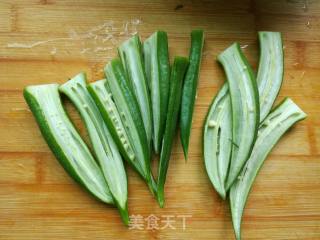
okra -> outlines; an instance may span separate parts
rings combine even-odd
[[[176,132],[176,129],[181,100],[183,79],[188,66],[188,59],[183,57],[175,57],[171,73],[170,80],[170,89],[168,109],[165,130],[162,145],[159,164],[158,173],[158,201],[161,208],[164,204],[164,187],[171,153],[174,136]]]
[[[238,175],[243,166],[250,155],[257,133],[259,122],[259,95],[257,85],[251,68],[243,54],[238,43],[234,43],[218,56],[218,60],[222,65],[226,74],[228,83],[231,102],[232,116],[232,148],[230,164],[226,185],[226,190],[228,190]]]
[[[203,133],[203,152],[206,170],[212,184],[222,199],[226,198],[225,182],[226,180],[229,164],[231,153],[232,143],[231,145],[232,135],[232,123],[231,108],[230,97],[227,83],[225,83],[213,101],[206,118]]]
[[[106,84],[112,95],[114,102],[126,131],[130,141],[134,150],[134,155],[133,160],[130,160],[139,173],[146,181],[153,194],[156,194],[156,187],[151,172],[150,164],[151,156],[149,145],[140,110],[136,99],[128,83],[124,69],[121,63],[120,59],[114,59],[106,65],[105,69],[106,79],[107,79]],[[125,148],[128,145],[123,144]]]
[[[102,116],[119,148],[126,161],[135,167],[143,175],[141,171],[140,166],[137,161],[134,161],[136,157],[135,149],[134,148],[134,144],[131,140],[128,133],[130,130],[129,126],[126,122],[122,122],[121,115],[118,111],[116,106],[113,100],[112,95],[110,91],[107,87],[107,84],[105,79],[90,83],[89,83],[87,87],[91,95],[100,111]]]
[[[58,84],[48,84],[44,85],[27,86],[24,90],[24,97],[30,108],[37,122],[43,136],[51,150],[65,170],[72,178],[90,192],[94,196],[98,199],[106,203],[113,204],[114,202],[108,186],[104,178],[103,174],[89,150],[87,146],[82,139],[74,127],[67,115],[62,105],[58,90]]]
[[[157,31],[148,38],[143,44],[144,58],[144,62],[148,84],[150,89],[151,97],[151,102],[153,126],[153,144],[155,153],[159,153],[164,130],[167,111],[168,105],[168,99],[170,87],[170,69],[168,47],[168,41],[166,32],[161,31]]]
[[[122,43],[118,49],[119,55],[121,59],[124,69],[127,75],[127,79],[134,94],[137,100],[140,110],[146,133],[148,144],[150,144],[152,135],[152,119],[151,112],[150,99],[144,67],[142,51],[142,48],[139,36],[136,35]]]
[[[242,170],[239,176],[230,189],[230,203],[233,223],[236,239],[241,240],[241,233],[240,229],[242,216],[249,192],[257,175],[269,153],[279,140],[284,133],[297,122],[305,118],[306,114],[290,99],[286,98],[279,106],[274,109],[260,125],[257,139],[254,145],[253,149],[249,158]]]
[[[88,91],[86,87],[86,77],[84,73],[80,73],[70,80],[59,87],[59,90],[69,98],[79,112],[86,126],[95,155],[101,168],[115,203],[118,208],[124,223],[127,225],[129,221],[127,202],[127,179],[125,170],[120,153],[95,103]]]
[[[202,56],[202,52],[204,43],[204,34],[203,30],[193,30],[191,33],[191,46],[189,56],[189,64],[187,72],[185,76],[183,87],[183,91],[182,95],[180,117],[180,137],[184,153],[185,158],[187,161],[189,143],[192,121],[193,114],[195,101],[197,92],[197,88],[200,70]]]
[[[208,113],[204,127],[203,142],[203,148],[206,170],[213,185],[222,198],[225,198],[225,190],[224,186],[230,160],[230,154],[232,142],[232,131],[231,120],[232,122],[230,99],[225,95],[229,95],[227,82],[221,89],[211,105]],[[282,82],[283,68],[283,59],[281,34],[276,32],[259,32],[260,46],[260,60],[257,79],[260,99],[260,107],[264,113],[268,113],[279,91]],[[260,122],[265,118],[261,113],[260,115]],[[216,150],[216,152],[212,151],[212,145]],[[211,125],[209,128],[209,121],[211,121]]]
[[[260,55],[259,66],[257,76],[257,82],[259,91],[260,113],[260,122],[262,122],[269,113],[276,98],[280,89],[282,82],[284,69],[283,50],[281,35],[281,33],[277,32],[260,32],[258,33],[260,45]]]

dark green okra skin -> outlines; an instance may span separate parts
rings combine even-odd
[[[148,85],[150,90],[153,125],[153,144],[155,153],[157,154],[160,152],[162,139],[164,130],[167,111],[168,103],[168,99],[170,88],[170,66],[169,59],[168,42],[167,33],[163,31],[157,31],[150,36],[143,44],[145,69]]]
[[[44,111],[36,98],[30,93],[29,88],[32,87],[40,87],[38,86],[31,86],[25,88],[23,93],[26,101],[33,114],[38,125],[42,135],[46,141],[49,147],[61,165],[69,175],[72,178],[90,193],[97,199],[106,203],[112,204],[114,203],[109,189],[103,177],[103,175],[97,164],[95,162],[89,150],[77,132],[72,123],[69,119],[67,114],[63,108],[59,95],[58,90],[58,84],[48,84],[47,86],[55,88],[53,91],[56,96],[57,108],[61,109],[64,115],[63,117],[66,123],[62,122],[63,126],[68,123],[68,127],[72,130],[73,138],[76,139],[77,143],[83,147],[82,151],[87,155],[86,159],[92,161],[92,165],[95,169],[91,169],[99,179],[104,191],[103,193],[96,192],[88,186],[93,183],[84,182],[81,178],[81,173],[76,171],[72,165],[70,161],[77,161],[77,158],[74,156],[72,157],[76,159],[70,159],[63,149],[65,146],[59,144],[52,131],[47,120],[49,116],[45,115]],[[47,87],[43,85],[42,85],[42,87]]]
[[[137,100],[134,95],[128,81],[123,67],[120,59],[116,58],[111,61],[105,68],[105,72],[107,80],[107,85],[111,92],[112,93],[117,90],[118,87],[127,107],[131,118],[132,118],[132,122],[137,130],[139,140],[142,150],[143,157],[142,161],[143,165],[140,165],[142,170],[141,173],[143,174],[142,176],[146,181],[152,193],[156,196],[156,185],[153,178],[151,171],[150,163],[151,159],[151,155],[150,148],[141,114],[139,106]],[[121,108],[121,102],[117,98],[115,94],[113,94],[114,100],[119,112]],[[112,73],[114,77],[109,76],[108,68],[112,69]],[[117,82],[111,82],[115,80]]]
[[[164,187],[171,153],[174,136],[176,132],[176,129],[180,107],[182,91],[182,86],[184,77],[189,63],[187,58],[183,57],[175,57],[171,73],[170,82],[170,89],[168,110],[167,114],[166,125],[163,139],[161,151],[158,172],[158,201],[161,208],[164,204]]]
[[[183,87],[183,91],[182,95],[180,117],[180,136],[186,161],[188,157],[188,151],[190,135],[193,115],[194,107],[197,91],[198,82],[200,70],[202,56],[202,52],[204,43],[204,30],[193,30],[191,33],[191,45],[189,57],[189,64],[187,72],[185,76]]]

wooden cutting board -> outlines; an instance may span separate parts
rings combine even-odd
[[[234,239],[228,204],[219,198],[209,182],[204,169],[201,153],[201,136],[202,126],[209,104],[224,80],[223,72],[215,60],[216,55],[235,41],[239,41],[251,64],[256,68],[258,59],[257,30],[279,31],[283,33],[285,53],[285,71],[283,87],[277,101],[288,95],[308,114],[308,118],[289,131],[271,153],[257,178],[247,204],[243,220],[243,239],[320,239],[320,51],[320,1],[294,0],[193,1],[75,0],[5,0],[0,2],[0,239],[6,240],[13,239]],[[34,120],[23,99],[22,90],[25,85],[57,82],[62,83],[79,72],[85,70],[91,82],[103,77],[102,68],[107,61],[116,55],[116,45],[138,31],[144,39],[157,29],[166,30],[169,35],[171,59],[174,55],[188,55],[190,30],[203,27],[206,33],[206,41],[191,138],[190,159],[185,163],[178,137],[173,150],[166,186],[166,204],[164,209],[160,209],[145,185],[132,170],[128,168],[129,186],[129,203],[130,215],[135,221],[130,230],[122,225],[116,209],[100,203],[92,198],[69,178],[54,158],[42,138]],[[67,108],[81,133],[86,136],[85,129],[73,108],[67,102]]]

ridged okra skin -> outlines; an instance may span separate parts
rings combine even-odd
[[[153,146],[155,153],[159,154],[161,147],[167,113],[170,87],[170,66],[169,59],[168,42],[167,33],[162,31],[158,31],[153,33],[149,38],[145,40],[143,44],[144,62],[148,84],[150,90],[151,102],[153,129]]]
[[[171,83],[170,90],[168,110],[165,130],[163,140],[160,157],[158,171],[158,189],[157,187],[158,201],[161,208],[164,204],[164,186],[166,181],[166,177],[172,148],[173,141],[176,130],[180,108],[182,89],[183,80],[189,63],[187,58],[183,57],[175,57],[174,62],[172,67],[170,83]]]
[[[204,30],[193,30],[191,33],[191,44],[189,56],[189,65],[185,77],[183,87],[182,98],[181,102],[180,121],[179,120],[180,127],[180,137],[183,148],[185,159],[187,160],[188,156],[188,152],[192,121],[193,117],[194,108],[196,97],[201,65],[203,47],[204,45]]]

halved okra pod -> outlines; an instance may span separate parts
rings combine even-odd
[[[29,86],[24,89],[24,97],[30,108],[37,122],[41,132],[49,147],[60,163],[71,177],[89,191],[95,197],[106,203],[113,204],[114,202],[110,191],[102,172],[90,152],[88,148],[74,127],[67,115],[62,105],[58,90],[58,84],[49,84],[43,85]]]
[[[227,83],[225,83],[210,106],[204,127],[203,140],[203,150],[206,169],[213,186],[224,200],[226,191],[224,186],[226,179],[230,158],[232,142],[227,139],[232,139],[232,128],[231,123],[232,119],[231,112],[231,105]],[[260,60],[257,79],[260,101],[260,122],[265,118],[265,114],[269,112],[273,104],[280,89],[283,77],[283,55],[281,35],[279,32],[259,32],[260,48]]]
[[[115,111],[117,110],[121,119],[122,125],[118,124],[118,119],[108,109],[108,104],[104,104],[105,98],[104,93],[98,91],[103,91],[101,85],[99,90],[95,91],[97,94],[97,98],[99,98],[98,105],[106,120],[106,123],[110,125],[114,125],[113,128],[117,130],[112,133],[116,133],[126,151],[129,149],[129,145],[133,150],[133,154],[131,154],[131,149],[128,153],[129,158],[126,159],[129,161],[146,181],[153,194],[156,194],[156,185],[152,176],[150,167],[151,155],[148,141],[141,114],[138,103],[129,85],[122,65],[120,59],[115,59],[106,65],[105,69],[106,79],[107,77],[106,85],[112,95],[116,107]],[[125,131],[129,139],[130,145],[123,141],[123,131]],[[92,89],[97,89],[94,85]],[[120,127],[120,132],[116,129]]]
[[[284,69],[283,48],[281,36],[281,33],[277,32],[260,32],[258,33],[260,45],[260,55],[259,66],[257,76],[257,81],[259,93],[260,111],[260,122],[262,122],[269,113],[276,98],[279,92],[282,82]]]
[[[267,118],[260,124],[258,137],[255,143],[250,156],[237,179],[232,186],[230,190],[230,203],[233,223],[236,239],[241,240],[241,234],[240,229],[242,216],[249,192],[258,173],[269,153],[286,131],[297,122],[305,118],[306,115],[291,99],[287,98],[267,116]]]
[[[122,43],[118,49],[119,54],[125,71],[131,88],[137,100],[138,104],[141,114],[145,129],[148,142],[149,146],[151,142],[152,132],[152,120],[150,99],[144,67],[142,51],[142,48],[139,36],[136,35]]]
[[[198,82],[200,70],[202,56],[202,52],[204,43],[204,34],[203,30],[193,30],[191,33],[191,46],[189,56],[189,64],[188,69],[185,76],[182,95],[180,117],[180,137],[184,153],[186,161],[188,157],[188,151],[190,136],[194,107],[197,91]]]
[[[144,57],[144,63],[145,67],[146,75],[149,85],[151,97],[151,102],[153,125],[153,144],[155,153],[159,153],[161,148],[161,143],[163,135],[168,105],[168,101],[170,86],[170,69],[168,47],[168,41],[166,32],[158,31],[153,34],[143,43]]]
[[[206,118],[203,130],[203,155],[208,176],[212,184],[222,199],[226,199],[225,183],[228,171],[231,153],[232,143],[231,144],[232,136],[232,122],[231,105],[228,84],[225,83],[214,99]]]
[[[183,57],[175,57],[174,62],[172,68],[170,79],[170,87],[169,102],[166,123],[164,135],[162,145],[159,164],[158,173],[158,201],[161,208],[164,204],[164,187],[171,153],[174,136],[176,132],[176,129],[180,107],[183,81],[188,65],[188,59]]]
[[[123,120],[124,118],[117,109],[111,94],[110,90],[107,85],[106,79],[102,79],[95,82],[89,83],[87,87],[89,92],[94,100],[102,115],[110,131],[120,150],[126,161],[130,163],[135,166],[136,165],[137,170],[143,175],[139,164],[135,164],[139,161],[134,161],[137,156],[135,152],[134,144],[129,136],[130,134],[130,129],[127,121]]]
[[[230,164],[226,185],[226,191],[230,188],[249,156],[256,138],[259,122],[259,95],[257,85],[251,68],[243,54],[238,43],[234,43],[218,56],[218,60],[222,65],[226,74],[228,83],[231,102],[232,116],[232,148]]]
[[[86,87],[86,77],[84,73],[80,73],[64,84],[59,87],[59,90],[69,98],[79,112],[86,126],[93,149],[109,188],[115,203],[118,208],[124,223],[127,225],[129,221],[127,202],[127,179],[125,170],[120,153],[98,109],[88,91]]]

